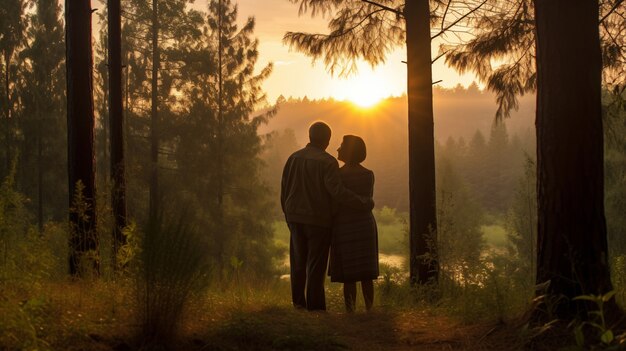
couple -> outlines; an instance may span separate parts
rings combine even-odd
[[[365,142],[359,137],[346,134],[338,151],[338,159],[346,163],[340,170],[337,160],[326,151],[331,137],[331,128],[323,122],[316,122],[309,127],[309,144],[289,157],[284,168],[281,184],[281,203],[290,232],[290,255],[292,300],[295,307],[311,310],[326,310],[324,284],[330,247],[330,264],[329,273],[332,282],[344,282],[344,297],[347,311],[354,312],[356,299],[356,282],[361,282],[366,309],[370,309],[374,301],[373,280],[378,277],[378,251],[376,223],[372,214],[374,174],[359,164],[366,158]]]

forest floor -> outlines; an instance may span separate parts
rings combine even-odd
[[[173,350],[442,350],[524,350],[520,328],[475,320],[463,321],[434,307],[424,306],[387,306],[377,303],[372,311],[365,312],[362,306],[350,315],[344,311],[339,284],[332,284],[327,291],[328,312],[311,312],[293,309],[290,304],[288,283],[282,282],[278,285],[258,290],[240,289],[213,290],[209,296],[190,300],[181,321],[181,328]],[[131,286],[103,282],[87,283],[67,282],[51,284],[41,284],[28,289],[0,289],[0,350],[109,350],[122,351],[139,349],[136,336],[140,330],[136,311],[137,301]]]
[[[240,312],[229,321],[216,326],[207,339],[203,340],[206,349],[213,350],[235,349],[240,350],[274,349],[291,350],[515,350],[520,348],[517,340],[504,340],[500,334],[497,338],[490,337],[498,328],[494,325],[485,324],[465,325],[447,317],[435,315],[427,311],[395,311],[379,309],[372,312],[349,314],[338,312],[318,312],[294,311],[286,307]]]

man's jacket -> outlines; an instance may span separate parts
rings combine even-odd
[[[340,176],[338,163],[335,158],[323,150],[308,143],[306,147],[292,154],[287,161],[283,171],[281,186],[281,205],[286,218],[287,222],[301,223],[331,228],[333,208],[337,206],[346,206],[357,209],[371,210],[374,205],[371,198],[358,196],[343,186]]]

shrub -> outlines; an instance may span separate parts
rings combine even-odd
[[[162,217],[148,224],[148,228],[141,241],[141,252],[139,256],[138,289],[138,296],[141,330],[141,338],[145,347],[152,348],[158,345],[168,346],[174,341],[186,303],[193,294],[201,292],[208,284],[207,245],[205,238],[197,229],[187,222],[185,216],[179,216],[175,219],[163,221]]]

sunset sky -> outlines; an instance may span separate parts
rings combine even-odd
[[[239,21],[243,22],[248,16],[256,17],[256,28],[255,33],[259,40],[260,59],[257,69],[270,62],[274,62],[274,72],[264,85],[270,103],[274,102],[279,95],[298,97],[306,96],[313,99],[332,97],[341,100],[353,100],[363,97],[377,99],[391,95],[396,96],[403,94],[406,90],[406,66],[401,61],[406,59],[405,48],[399,48],[389,56],[385,64],[372,69],[365,63],[361,64],[358,74],[347,79],[330,76],[321,62],[312,66],[310,58],[300,53],[292,51],[282,43],[282,38],[286,31],[327,32],[326,19],[320,17],[312,18],[308,15],[298,16],[298,4],[294,4],[287,0],[239,0]],[[433,66],[433,81],[441,80],[440,86],[451,87],[461,84],[467,86],[475,79],[470,75],[460,76],[453,70],[446,67],[442,59]],[[195,7],[206,11],[207,0],[196,0]],[[438,44],[434,42],[432,46],[434,58],[436,56]]]

